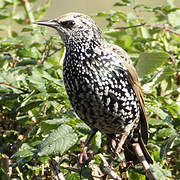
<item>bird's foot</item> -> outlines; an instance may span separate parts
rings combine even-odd
[[[116,137],[116,138],[118,142],[116,147],[115,154],[117,154],[119,157],[119,153],[124,150],[123,147],[124,144],[129,134],[129,133],[125,131],[125,132],[121,134],[121,135]]]
[[[78,161],[81,166],[83,163],[83,161],[87,161],[88,158],[87,153],[87,148],[89,147],[85,146],[84,146],[82,151],[78,156]]]

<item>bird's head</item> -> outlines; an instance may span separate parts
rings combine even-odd
[[[63,15],[58,18],[57,18],[50,20],[46,20],[34,22],[39,25],[49,26],[57,30],[59,33],[66,46],[68,46],[73,43],[79,43],[81,44],[86,43],[92,41],[98,41],[102,39],[101,32],[100,30],[95,23],[89,16],[79,13],[70,13]]]

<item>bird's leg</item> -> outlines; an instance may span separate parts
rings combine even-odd
[[[82,151],[79,155],[79,164],[83,164],[83,160],[87,160],[88,159],[87,155],[86,151],[87,153],[88,146],[90,142],[96,133],[98,131],[94,129],[91,131],[91,133],[87,141],[84,146]]]
[[[115,153],[118,155],[119,158],[119,152],[120,154],[121,150],[124,150],[122,147],[124,144],[129,134],[129,132],[126,132],[125,130],[125,132],[121,134],[120,139],[117,145]]]
[[[137,120],[138,119],[135,120],[131,123],[127,124],[125,128],[123,133],[120,134],[118,138],[119,140],[118,144],[117,145],[115,153],[118,155],[119,158],[119,152],[120,154],[121,150],[123,150],[122,146],[123,146],[127,138],[132,130],[133,128],[134,130],[134,126]]]

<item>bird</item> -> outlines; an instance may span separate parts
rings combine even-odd
[[[137,73],[130,58],[125,50],[118,46],[110,43],[104,38],[100,29],[92,18],[84,14],[76,12],[71,12],[54,19],[37,21],[36,24],[51,27],[57,30],[65,46],[66,50],[63,63],[63,77],[66,90],[70,101],[74,110],[81,120],[82,120],[92,129],[92,133],[87,144],[88,144],[96,132],[100,131],[111,137],[118,139],[118,151],[124,150],[126,160],[134,162],[134,164],[144,161],[148,164],[152,164],[153,161],[146,147],[148,140],[148,123],[145,109],[145,105],[143,95]],[[143,161],[137,157],[135,145],[139,147],[144,157]]]

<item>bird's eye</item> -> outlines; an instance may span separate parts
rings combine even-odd
[[[68,20],[70,21],[64,21],[60,23],[64,28],[68,28],[71,29],[75,24],[76,23],[72,20]]]

